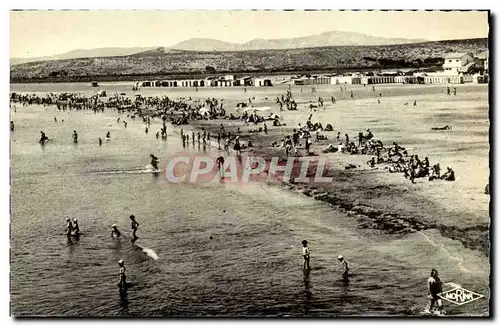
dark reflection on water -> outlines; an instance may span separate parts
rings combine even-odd
[[[308,315],[311,308],[312,298],[313,295],[311,291],[312,285],[311,286],[310,273],[310,269],[305,269],[303,270],[304,278],[303,276],[304,290],[305,295],[304,306],[304,312],[307,316]]]

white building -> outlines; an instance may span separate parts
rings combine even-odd
[[[483,68],[485,73],[488,74],[488,70],[489,66],[488,67],[489,61],[488,63],[489,56],[489,52],[488,50],[481,53],[477,56],[478,59],[482,65],[481,68]]]
[[[474,57],[468,53],[449,53],[444,56],[444,60],[443,69],[445,73],[450,74],[458,74],[462,72],[467,72],[472,65],[474,65]]]

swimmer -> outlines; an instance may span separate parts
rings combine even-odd
[[[435,304],[437,304],[439,313],[440,312],[442,312],[442,301],[440,297],[438,296],[442,291],[442,284],[440,279],[438,276],[438,272],[436,269],[432,269],[430,275],[430,276],[427,282],[428,284],[428,292],[429,304],[428,311],[431,312],[434,307]]]
[[[308,247],[308,242],[307,240],[303,240],[302,243],[303,246],[302,251],[302,255],[304,259],[303,269],[311,270],[310,269],[310,251]]]
[[[109,139],[110,139],[110,134],[109,130],[106,134],[106,138]]]
[[[40,132],[41,136],[39,142],[39,143],[43,145],[48,139],[46,136],[46,134],[42,131]]]
[[[73,234],[77,236],[80,235],[80,232],[77,218],[74,218],[73,221]]]
[[[12,121],[10,121],[10,131],[14,131],[15,125],[14,127],[14,122]]]
[[[216,160],[217,168],[218,170],[222,170],[220,169],[223,168],[224,162],[224,158],[223,156],[219,156]]]
[[[77,130],[74,130],[73,135],[73,139],[74,143],[78,143],[78,135],[76,131]]]
[[[342,265],[342,275],[344,279],[347,279],[348,277],[348,272],[349,270],[347,261],[344,259],[342,255],[339,255],[338,258],[339,261]]]
[[[99,136],[98,142],[99,140],[99,146],[102,146],[102,140]]]
[[[131,223],[131,227],[133,231],[133,238],[136,239],[137,239],[136,232],[139,226],[139,223],[135,220],[135,216],[133,215],[130,216]]]
[[[124,262],[121,258],[118,262],[119,267],[120,265],[119,276],[119,281],[118,285],[120,288],[120,290],[124,290],[126,286],[126,270],[124,264]]]
[[[73,226],[71,221],[69,217],[66,218],[67,225],[65,229],[66,233],[67,236],[70,237],[72,233],[73,229]]]
[[[111,237],[113,237],[120,238],[121,234],[116,225],[117,224],[113,224],[112,227]]]
[[[151,159],[151,163],[150,163],[155,170],[158,170],[159,169],[158,165],[159,161],[157,157],[155,155],[151,154],[150,155]]]

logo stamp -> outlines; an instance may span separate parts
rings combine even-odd
[[[439,294],[438,295],[439,297],[447,301],[457,305],[461,305],[475,301],[484,297],[485,296],[465,289],[461,287],[457,287],[453,289]]]

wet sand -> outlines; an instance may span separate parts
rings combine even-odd
[[[445,237],[461,241],[464,246],[489,256],[489,195],[484,194],[484,187],[489,181],[488,106],[486,85],[457,85],[457,96],[449,96],[444,93],[446,86],[418,85],[377,85],[374,93],[371,87],[348,85],[348,92],[340,92],[337,85],[316,86],[316,94],[311,95],[310,87],[303,87],[303,93],[296,87],[291,90],[299,103],[299,110],[279,112],[277,104],[272,103],[272,98],[254,100],[254,106],[272,106],[272,112],[282,116],[286,126],[272,127],[272,121],[267,122],[268,134],[248,132],[252,129],[258,129],[263,124],[244,126],[243,122],[235,120],[190,121],[190,126],[176,126],[175,128],[206,130],[211,132],[212,136],[218,132],[221,123],[244,142],[250,139],[255,147],[243,151],[243,155],[278,156],[285,158],[284,149],[269,147],[273,141],[278,141],[285,135],[290,135],[299,122],[304,125],[311,113],[313,122],[332,123],[334,132],[324,132],[329,140],[314,142],[310,149],[313,155],[326,155],[328,159],[328,176],[333,177],[333,183],[317,185],[291,182],[287,184],[290,189],[329,203],[345,211],[359,221],[359,228],[365,228],[387,233],[412,233],[420,230],[437,229]],[[414,185],[400,173],[389,173],[383,163],[372,169],[366,163],[372,156],[336,153],[322,154],[328,143],[339,144],[335,139],[338,131],[343,135],[348,133],[352,141],[357,142],[357,132],[371,129],[376,139],[382,140],[387,148],[395,141],[408,149],[409,154],[418,154],[421,159],[428,155],[431,164],[440,163],[442,170],[451,165],[457,176],[456,182],[438,181],[429,182],[426,178],[419,178]],[[305,106],[319,96],[323,97],[325,107],[312,112]],[[448,131],[435,131],[430,128],[448,125],[454,128]],[[232,107],[235,101],[225,97],[225,107]],[[356,164],[358,168],[350,170],[343,169],[348,164]],[[331,104],[328,93],[336,96],[336,104]],[[350,90],[354,90],[355,98],[349,99]],[[299,150],[299,155],[305,155],[305,150]],[[415,99],[418,106],[412,106]],[[230,113],[235,111],[226,109]]]

